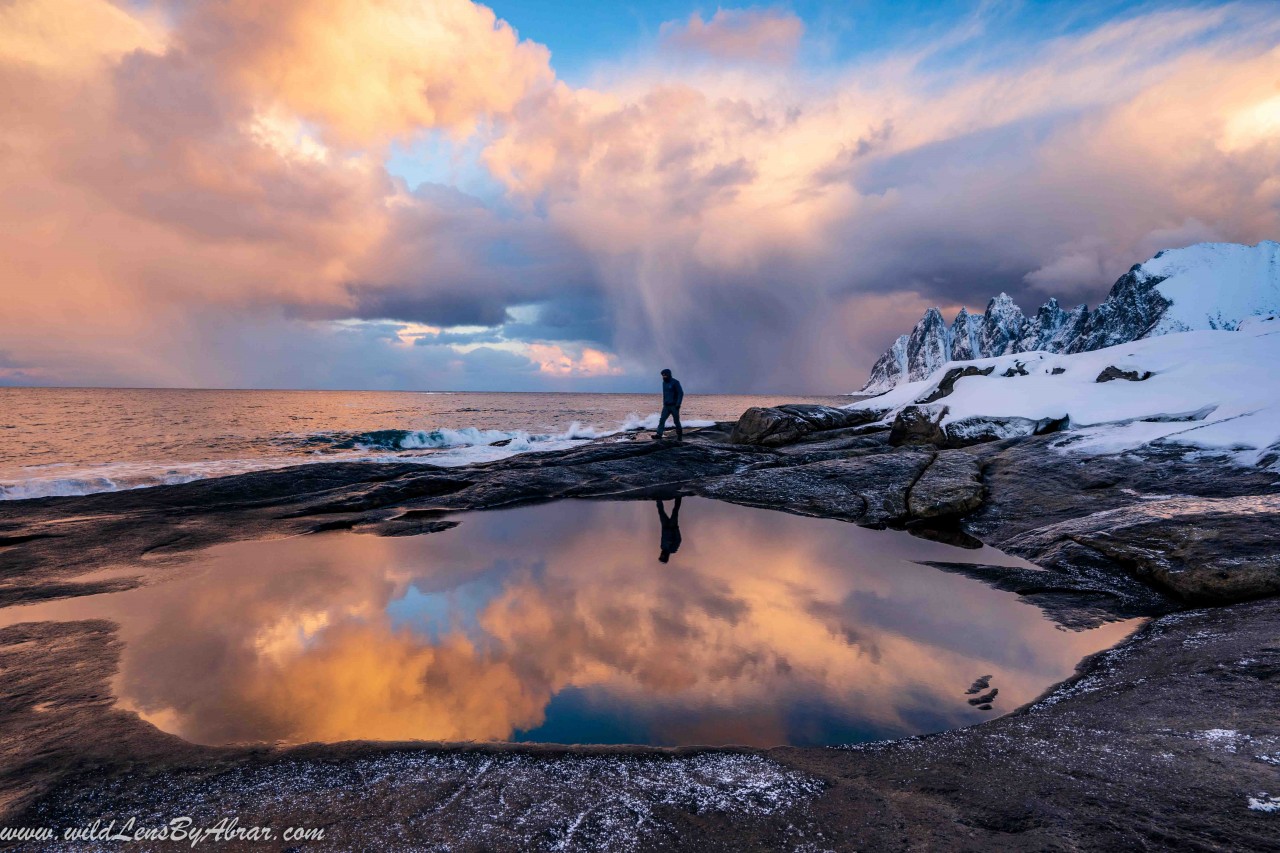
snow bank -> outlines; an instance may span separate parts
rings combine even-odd
[[[990,375],[959,378],[952,393],[936,402],[948,408],[943,424],[978,417],[1069,418],[1067,431],[1054,445],[1094,453],[1115,453],[1157,443],[1229,456],[1239,465],[1266,465],[1280,471],[1276,458],[1280,445],[1280,319],[1257,319],[1241,325],[1239,331],[1192,331],[1143,339],[1099,350],[1069,355],[1029,352],[971,361],[947,363],[924,380],[905,384],[877,397],[852,404],[846,408],[891,409],[891,414],[930,395],[952,366],[994,367]],[[1106,367],[1151,374],[1145,381],[1095,381]]]

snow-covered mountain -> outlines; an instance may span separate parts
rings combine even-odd
[[[903,383],[885,394],[844,407],[850,410],[867,409],[888,423],[907,408],[923,413],[947,439],[956,443],[1033,435],[1049,424],[1054,447],[1091,454],[1111,454],[1148,447],[1199,452],[1237,464],[1280,472],[1280,372],[1273,368],[1280,359],[1280,318],[1245,320],[1236,331],[1204,330],[1160,335],[1076,354],[1033,352],[974,360],[967,375],[957,376],[957,365],[949,365],[923,380]],[[1170,319],[1186,323],[1186,314]]]
[[[923,380],[948,361],[965,361],[1022,352],[1079,353],[1174,332],[1211,329],[1234,330],[1248,317],[1280,314],[1280,243],[1267,240],[1254,246],[1226,243],[1206,243],[1161,252],[1143,264],[1135,265],[1114,284],[1106,300],[1091,312],[1085,304],[1066,311],[1052,298],[1029,319],[1006,293],[991,300],[981,316],[962,309],[948,328],[938,308],[931,308],[909,334],[900,336],[877,361],[861,394],[880,394],[903,382]]]

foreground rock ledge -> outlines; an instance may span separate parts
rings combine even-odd
[[[955,450],[889,446],[884,430],[856,424],[816,429],[779,448],[730,445],[728,425],[695,433],[684,446],[624,439],[460,469],[364,464],[315,465],[142,491],[0,504],[0,601],[6,604],[125,588],[180,567],[191,550],[234,539],[337,528],[377,535],[417,535],[441,528],[446,513],[567,497],[628,498],[694,494],[874,525],[900,525],[929,538],[979,539],[1036,561],[1045,571],[943,565],[1020,594],[1067,628],[1143,614],[1158,617],[1127,643],[1084,664],[1079,678],[1017,713],[969,729],[848,749],[724,750],[355,744],[219,750],[182,742],[115,708],[108,688],[120,649],[110,622],[44,623],[0,630],[0,804],[2,825],[72,825],[107,814],[157,820],[178,814],[217,820],[231,803],[244,824],[323,826],[329,840],[305,849],[761,849],[1102,849],[1189,846],[1213,849],[1277,849],[1277,814],[1264,809],[1280,792],[1280,600],[1246,600],[1271,593],[1279,547],[1275,478],[1167,456],[1086,458],[1059,454],[1035,436]],[[80,582],[87,571],[122,563],[137,566],[137,576]],[[1203,600],[1230,606],[1186,610]]]

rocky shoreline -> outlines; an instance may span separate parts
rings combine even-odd
[[[730,750],[361,743],[296,747],[211,748],[185,743],[114,707],[109,685],[120,651],[111,622],[29,623],[0,630],[0,732],[0,823],[6,826],[71,826],[109,815],[154,823],[180,813],[211,823],[231,811],[245,824],[324,826],[327,839],[298,849],[974,849],[1111,849],[1115,848],[1280,849],[1280,720],[1274,711],[1280,679],[1280,598],[1280,491],[1275,476],[1161,450],[1091,457],[1047,447],[1054,436],[1030,435],[954,448],[910,439],[862,412],[793,407],[751,412],[738,422],[691,432],[684,444],[610,438],[567,450],[448,470],[409,464],[341,463],[305,466],[136,491],[0,504],[0,606],[131,588],[182,570],[184,555],[220,542],[342,529],[380,536],[420,535],[444,528],[454,513],[566,498],[629,499],[694,495],[874,526],[892,526],[957,544],[983,542],[1036,563],[1042,570],[939,564],[1022,596],[1068,630],[1142,615],[1153,620],[1122,645],[1082,663],[1077,677],[1021,711],[965,730],[845,749]]]

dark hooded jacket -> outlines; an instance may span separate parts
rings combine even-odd
[[[684,394],[681,384],[676,378],[673,377],[669,378],[664,378],[662,383],[663,395],[663,405],[678,408],[682,405]]]

